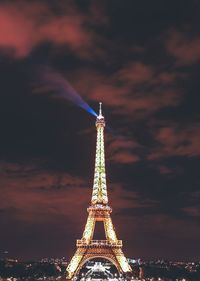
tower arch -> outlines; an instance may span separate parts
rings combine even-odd
[[[79,271],[77,271],[77,273],[78,275],[81,269],[82,268],[83,268],[88,261],[91,261],[97,259],[103,259],[108,261],[113,265],[114,265],[120,275],[121,272],[117,262],[114,256],[112,257],[110,257],[106,256],[106,257],[99,254],[100,255],[90,255],[87,257],[86,255],[80,265]]]

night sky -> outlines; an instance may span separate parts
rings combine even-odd
[[[110,204],[113,208],[112,218],[119,238],[123,240],[125,255],[129,257],[154,258],[162,257],[167,259],[190,260],[200,259],[199,239],[200,235],[199,219],[200,175],[199,169],[200,143],[200,121],[199,117],[200,95],[200,2],[196,0],[174,1],[154,0],[150,1],[116,0],[72,1],[68,0],[50,1],[4,1],[0,0],[0,206],[0,257],[15,257],[21,259],[38,259],[44,257],[58,257],[65,256],[68,260],[75,251],[75,240],[81,238],[87,216],[86,209],[90,203],[93,180],[96,137],[95,117],[84,110],[71,101],[71,92],[63,86],[65,78],[87,103],[97,112],[99,100],[103,102],[103,111],[107,124],[105,138],[107,181]]]

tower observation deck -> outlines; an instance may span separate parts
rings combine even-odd
[[[132,270],[122,250],[122,240],[118,240],[112,221],[111,216],[112,209],[108,204],[108,199],[106,179],[105,161],[104,142],[104,129],[106,125],[104,117],[102,114],[102,103],[99,103],[99,114],[96,119],[96,127],[97,133],[96,148],[95,163],[94,178],[91,201],[91,205],[87,208],[88,216],[84,231],[81,239],[78,239],[76,245],[76,251],[67,268],[67,279],[72,279],[79,272],[82,267],[88,260],[96,258],[102,258],[107,259],[115,265],[119,272],[128,276],[132,276]],[[93,238],[96,221],[100,221],[103,222],[106,240],[93,240]]]

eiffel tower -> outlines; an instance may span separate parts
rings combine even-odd
[[[97,139],[96,146],[96,150],[95,167],[93,188],[92,193],[91,204],[89,208],[87,208],[88,216],[83,235],[81,239],[77,241],[76,245],[77,249],[69,264],[67,268],[67,279],[71,279],[78,274],[83,265],[90,259],[99,258],[103,258],[108,260],[115,265],[119,273],[124,274],[127,276],[132,276],[132,270],[126,258],[123,253],[122,248],[122,240],[118,240],[110,215],[112,211],[111,207],[108,204],[108,200],[106,180],[105,164],[104,143],[104,133],[105,121],[103,116],[101,107],[102,103],[99,103],[99,114],[96,119]],[[106,240],[93,240],[93,236],[95,227],[95,223],[98,221],[103,222],[104,226]]]

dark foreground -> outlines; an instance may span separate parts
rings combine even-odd
[[[48,281],[53,280],[58,280],[62,281],[65,280],[65,272],[67,263],[57,259],[55,260],[52,259],[48,261],[32,262],[20,262],[16,260],[10,259],[0,260],[0,281],[8,280],[19,281],[27,281],[44,280]],[[163,261],[157,261],[140,262],[135,261],[131,265],[134,271],[134,279],[139,280],[164,281],[200,281],[200,262],[175,262]],[[97,281],[104,280],[100,278],[101,279],[96,279]]]

